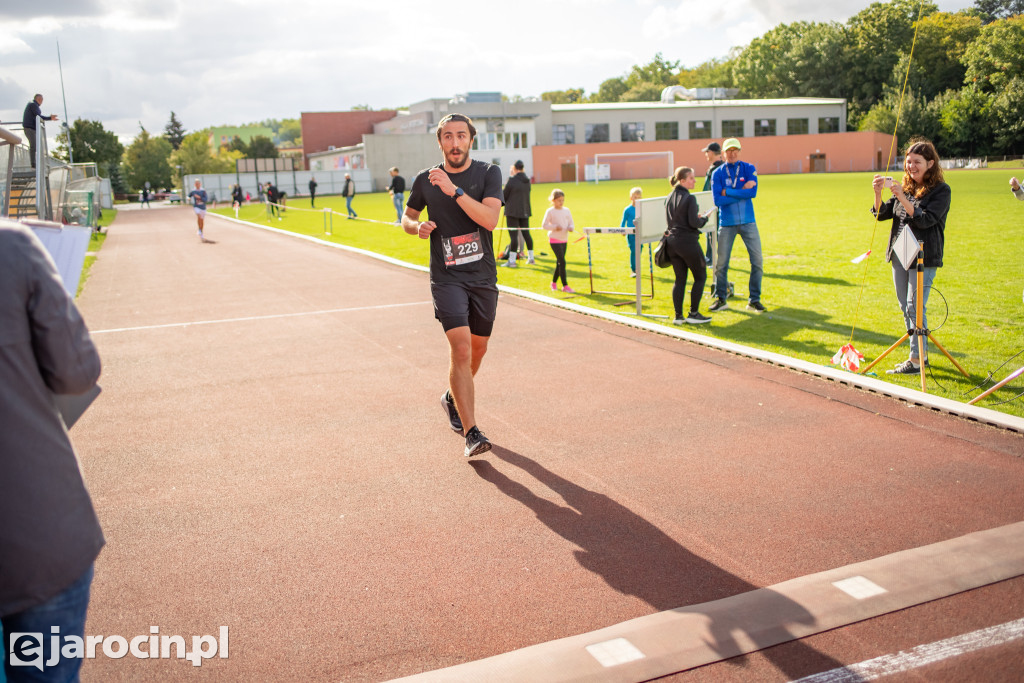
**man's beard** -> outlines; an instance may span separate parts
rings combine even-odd
[[[459,169],[465,166],[469,161],[469,155],[457,149],[454,149],[445,153],[445,160],[448,166],[455,169]],[[461,160],[457,162],[452,159],[451,154],[456,152],[461,153]]]

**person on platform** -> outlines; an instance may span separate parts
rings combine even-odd
[[[40,94],[35,94],[32,100],[27,104],[23,114],[23,129],[28,140],[31,166],[32,168],[36,168],[37,122],[37,117],[44,120],[53,121],[57,121],[57,115],[43,116],[41,112],[41,105],[44,97]]]

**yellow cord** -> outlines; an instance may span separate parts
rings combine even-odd
[[[896,120],[888,157],[885,169],[888,170],[891,166],[897,141],[897,133],[901,115],[903,102],[909,77],[910,67],[913,62],[913,58],[923,6],[923,0],[920,1],[919,6],[918,16],[915,22],[915,30],[903,85],[899,101]],[[855,310],[854,321],[850,335],[850,343],[852,344],[857,322],[859,318],[859,312],[866,282],[867,270],[869,262],[866,258],[862,270],[862,280]],[[874,217],[872,235],[869,244],[869,252],[872,252],[879,222],[877,213]]]

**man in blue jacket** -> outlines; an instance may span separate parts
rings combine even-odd
[[[763,266],[762,249],[754,215],[752,200],[757,195],[757,172],[753,165],[739,160],[741,145],[737,139],[731,138],[724,141],[722,147],[726,162],[715,170],[712,177],[712,190],[715,203],[719,210],[718,257],[714,273],[716,298],[709,308],[712,312],[727,308],[728,267],[733,244],[737,236],[741,237],[748,251],[751,264],[749,283],[749,297],[747,309],[760,313],[766,311],[760,301]]]

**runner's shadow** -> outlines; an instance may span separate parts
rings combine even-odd
[[[566,505],[547,500],[492,466],[487,460],[470,461],[477,474],[504,494],[530,508],[544,525],[579,548],[573,552],[581,566],[597,575],[618,592],[640,598],[658,611],[696,612],[693,606],[753,591],[759,588],[687,550],[650,522],[605,495],[587,489],[556,474],[531,459],[496,445],[492,452],[502,461],[522,470],[562,498]],[[791,624],[814,625],[814,618],[802,606],[772,591],[761,591],[755,602],[740,613],[722,609],[706,612],[712,641],[705,643],[723,659],[742,654],[734,634],[740,633],[763,649],[763,654],[781,671],[794,678],[839,667],[843,664],[799,641],[793,641],[787,626]],[[776,643],[788,643],[780,648],[772,648]]]

